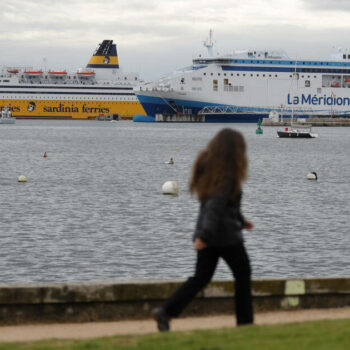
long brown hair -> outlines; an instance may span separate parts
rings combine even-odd
[[[206,200],[213,194],[230,191],[230,198],[234,199],[236,195],[240,192],[243,181],[246,180],[248,164],[246,153],[246,144],[241,132],[226,128],[217,133],[215,137],[210,141],[206,149],[202,150],[197,157],[194,164],[192,176],[190,182],[189,187],[191,194],[196,193],[200,201]]]

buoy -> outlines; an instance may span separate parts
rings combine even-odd
[[[162,187],[162,193],[166,195],[177,195],[179,190],[178,184],[174,181],[168,181],[164,183]]]
[[[310,172],[310,173],[306,175],[308,176],[306,176],[308,180],[317,180],[317,173],[315,172]]]
[[[169,158],[171,159],[167,162],[165,163],[168,164],[174,164],[174,162],[173,158]]]
[[[27,178],[23,175],[20,175],[18,178],[18,182],[27,182]]]
[[[45,158],[48,156],[46,152],[45,152],[43,156]]]
[[[261,127],[261,119],[259,119],[257,124],[258,126],[258,128],[256,130],[256,134],[263,134],[263,129]]]

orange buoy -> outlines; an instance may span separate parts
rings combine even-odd
[[[46,152],[45,152],[43,156],[45,158],[48,156]]]

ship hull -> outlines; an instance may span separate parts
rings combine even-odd
[[[129,101],[125,100],[117,101],[108,101],[96,99],[90,100],[51,100],[45,99],[41,100],[35,99],[0,99],[0,109],[7,107],[11,110],[14,117],[18,119],[95,119],[96,117],[108,115],[117,115],[122,118],[131,117],[136,114],[145,114],[145,112],[141,105],[138,101]]]
[[[208,106],[217,107],[223,106],[228,107],[225,105],[203,101],[188,100],[180,99],[174,96],[166,97],[165,96],[159,97],[155,97],[143,94],[137,93],[137,96],[143,107],[147,115],[154,116],[157,114],[173,114],[182,113],[182,111],[190,111],[191,114],[198,114],[203,108]],[[228,122],[237,123],[255,123],[260,119],[268,116],[268,112],[262,111],[258,113],[254,113],[241,111],[233,113],[205,113],[205,122],[218,123],[224,123]],[[235,105],[230,107],[235,108]]]

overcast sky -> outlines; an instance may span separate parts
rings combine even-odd
[[[46,68],[74,70],[85,66],[94,50],[103,39],[112,39],[116,43],[121,68],[126,71],[139,72],[144,79],[154,79],[177,68],[190,65],[193,57],[202,51],[202,43],[208,35],[209,29],[213,29],[217,52],[228,53],[236,49],[252,48],[265,49],[284,48],[290,57],[306,58],[328,57],[334,47],[350,47],[350,0],[197,0],[108,0],[0,0],[1,7],[0,36],[0,66],[31,66],[35,68]]]

